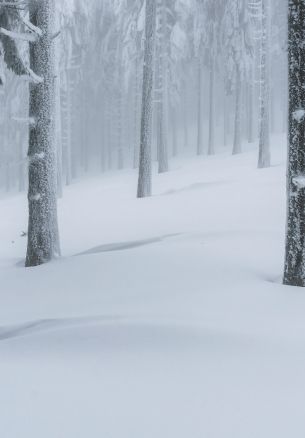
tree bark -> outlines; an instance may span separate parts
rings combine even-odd
[[[269,23],[268,19],[269,13],[269,7],[268,0],[262,0],[262,25],[261,48],[260,77],[260,126],[259,149],[259,153],[258,168],[263,168],[270,167],[270,95],[269,72]]]
[[[169,167],[168,161],[167,116],[167,55],[167,37],[166,33],[167,29],[167,13],[165,3],[163,0],[157,1],[157,9],[159,17],[158,23],[160,23],[158,43],[158,66],[157,64],[158,77],[157,88],[158,88],[157,111],[157,141],[158,163],[158,172],[163,173],[167,172]]]
[[[178,145],[177,126],[177,117],[176,108],[172,108],[172,153],[175,158],[178,154]]]
[[[138,181],[138,189],[137,196],[140,198],[151,196],[152,165],[151,160],[152,110],[153,104],[153,77],[154,55],[154,49],[156,29],[156,4],[155,0],[146,0],[146,21],[145,38],[144,61],[143,74],[142,97],[141,131],[140,144],[139,176]]]
[[[286,245],[284,276],[283,282],[287,285],[300,286],[305,287],[305,171],[305,71],[304,67],[305,63],[305,0],[289,0],[288,25],[288,54],[289,76],[289,115],[288,148],[287,191],[287,212]]]
[[[234,134],[233,155],[241,153],[241,103],[242,99],[241,80],[241,74],[239,66],[236,66],[236,82],[235,105],[235,119]]]
[[[215,70],[215,63],[213,54],[211,54],[210,65],[210,79],[209,102],[209,136],[208,151],[208,155],[213,155],[215,152],[215,111],[214,104],[215,106],[214,99],[214,92]]]
[[[29,187],[28,194],[29,212],[28,241],[26,261],[26,267],[36,266],[49,261],[60,254],[57,217],[56,168],[55,127],[55,64],[53,36],[54,32],[55,5],[53,0],[32,0],[29,5],[31,22],[42,30],[42,36],[35,42],[30,43],[30,64],[33,71],[42,78],[43,82],[30,84],[30,102],[29,107],[30,117],[36,121],[30,126],[29,141]]]
[[[197,155],[202,155],[204,150],[203,143],[203,111],[202,92],[203,74],[202,70],[203,70],[201,58],[199,56],[198,61],[198,110],[197,115],[198,119],[197,124]]]

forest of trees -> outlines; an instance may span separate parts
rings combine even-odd
[[[270,134],[287,130],[287,112],[289,100],[289,144],[287,245],[284,283],[305,286],[304,246],[305,232],[305,132],[304,128],[305,88],[304,60],[305,18],[305,0],[53,0],[2,0],[0,4],[1,101],[0,188],[4,191],[28,191],[29,213],[28,244],[26,267],[39,265],[61,255],[57,219],[57,198],[64,196],[64,186],[69,185],[89,172],[96,173],[132,168],[139,169],[137,197],[142,198],[152,195],[155,164],[159,173],[170,172],[172,159],[179,154],[211,155],[230,148],[232,154],[241,154],[244,144],[258,142],[257,168],[265,168],[271,165]],[[287,88],[287,59],[289,63],[289,88]],[[287,57],[287,22],[289,35]]]

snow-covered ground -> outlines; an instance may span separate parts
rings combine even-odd
[[[59,209],[63,258],[45,266],[26,270],[21,266],[27,239],[19,236],[26,227],[26,199],[20,195],[0,200],[0,429],[2,438],[298,438],[305,437],[305,291],[301,289],[281,286],[285,221],[285,153],[282,138],[273,138],[273,167],[266,170],[256,170],[257,153],[253,151],[232,158],[229,153],[208,157],[173,161],[171,173],[154,177],[154,197],[143,200],[135,200],[136,174],[133,170],[86,179],[67,188]]]

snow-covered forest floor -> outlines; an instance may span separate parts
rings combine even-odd
[[[209,157],[174,160],[171,173],[154,177],[154,196],[149,199],[136,200],[136,171],[123,171],[78,182],[66,189],[64,199],[58,201],[63,258],[47,265],[27,270],[21,266],[27,239],[19,236],[26,227],[26,198],[20,195],[1,199],[0,256],[0,421],[3,438],[285,438],[305,438],[305,296],[303,290],[281,286],[285,223],[285,138],[273,137],[273,168],[257,171],[257,152],[252,151],[233,157],[228,153]]]

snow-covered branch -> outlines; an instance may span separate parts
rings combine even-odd
[[[31,30],[30,31],[40,37],[41,35],[42,37],[42,30],[33,24],[25,18],[23,16],[22,21],[26,27],[29,27],[27,28]]]
[[[1,27],[0,29],[0,33],[7,36],[12,39],[15,40],[19,40],[31,42],[35,42],[37,39],[37,34],[33,33],[29,33],[27,32],[23,33],[19,33],[11,31],[8,30]]]

